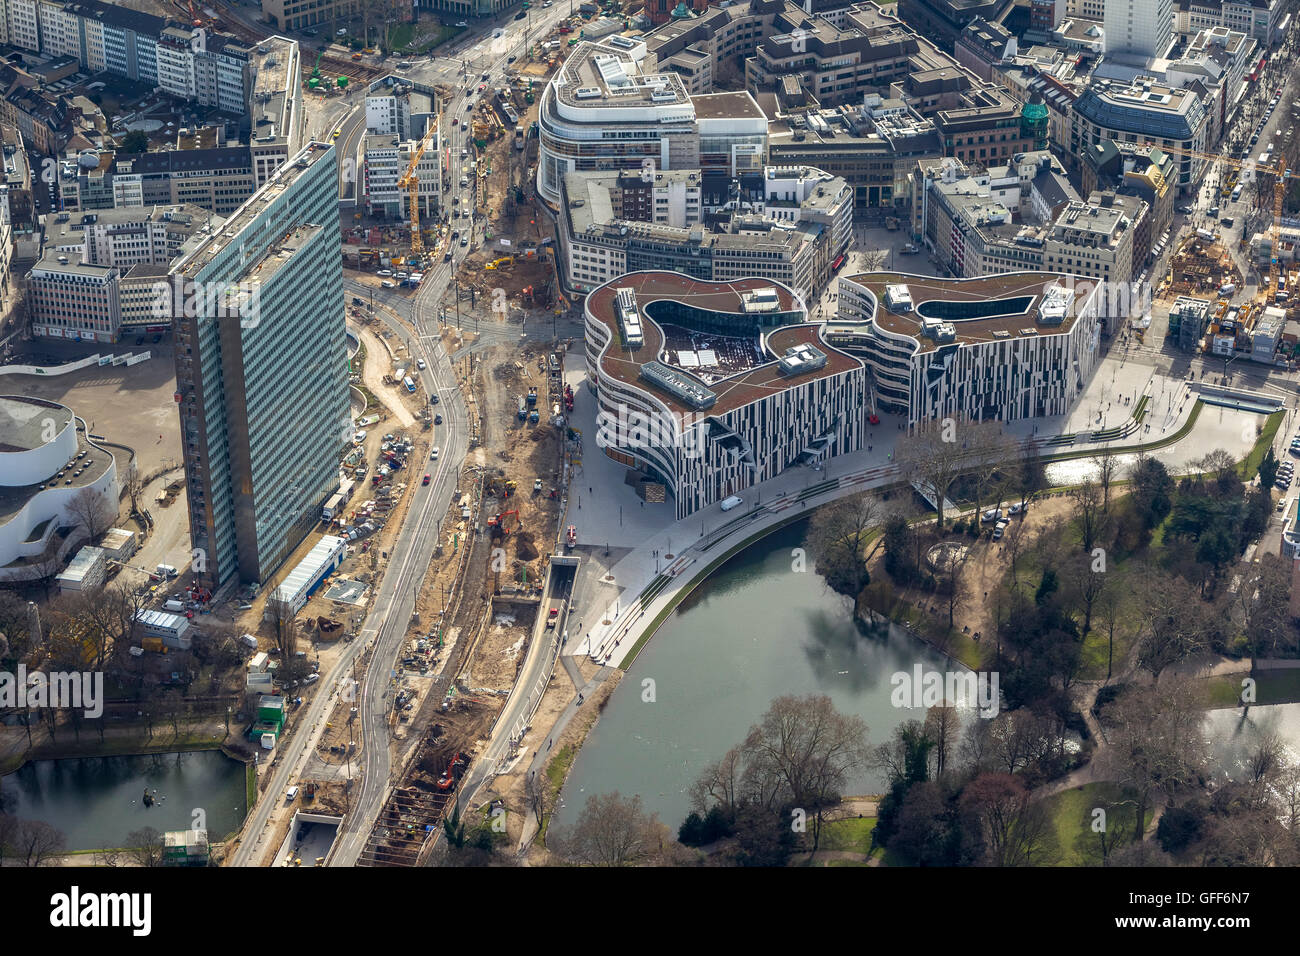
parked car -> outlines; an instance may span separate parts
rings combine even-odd
[[[433,446],[430,453],[430,460],[438,460],[440,450],[438,446]]]
[[[438,425],[442,424],[443,420],[442,416],[440,414],[436,414],[434,418],[434,424]]]

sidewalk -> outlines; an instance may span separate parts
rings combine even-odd
[[[583,633],[572,635],[566,653],[587,655],[601,663],[619,667],[655,617],[695,583],[708,566],[731,547],[806,510],[847,495],[897,482],[900,474],[892,455],[900,435],[901,415],[883,415],[868,439],[872,449],[833,458],[820,471],[798,466],[743,492],[744,505],[725,514],[717,504],[680,521],[673,520],[670,503],[646,505],[625,481],[628,469],[605,455],[596,442],[595,399],[585,386],[585,363],[581,354],[569,355],[564,378],[574,387],[576,403],[569,423],[583,434],[583,458],[572,479],[563,526],[574,525],[578,534],[578,549],[591,576],[573,613],[584,625]],[[1150,367],[1134,366],[1123,377],[1129,394],[1139,396],[1156,385],[1148,405],[1151,430],[1116,441],[1099,441],[1080,436],[1073,444],[1061,444],[1060,451],[1079,451],[1154,441],[1181,428],[1196,407],[1185,387],[1165,389]],[[1091,398],[1089,393],[1070,416],[1006,425],[1006,433],[1022,441],[1059,435],[1065,425],[1086,426]],[[1217,445],[1206,437],[1222,430],[1203,413],[1194,431],[1173,446],[1198,458]],[[1247,438],[1233,421],[1229,423],[1235,451]],[[1112,429],[1126,420],[1116,417],[1105,422]],[[1129,417],[1138,399],[1122,407]]]

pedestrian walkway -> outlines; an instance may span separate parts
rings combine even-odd
[[[868,435],[869,449],[829,459],[822,468],[792,467],[776,477],[742,492],[743,506],[725,513],[716,504],[678,522],[674,516],[672,499],[662,504],[646,504],[626,481],[629,469],[607,457],[598,445],[594,396],[585,388],[583,356],[570,355],[565,374],[578,398],[569,424],[582,433],[583,455],[571,482],[564,524],[577,528],[578,554],[600,564],[575,611],[586,631],[577,637],[572,651],[612,666],[621,666],[651,623],[732,548],[824,503],[855,493],[892,484],[901,479],[893,450],[906,425],[901,417],[884,414]],[[1004,425],[1005,434],[1021,443],[1058,437],[1064,428],[1078,427],[1074,439],[1058,449],[1074,453],[1153,443],[1176,433],[1188,420],[1197,401],[1187,383],[1155,374],[1150,367],[1132,364],[1123,372],[1105,363],[1076,409],[1068,416]],[[1159,456],[1177,469],[1219,446],[1240,458],[1254,443],[1254,429],[1241,426],[1258,418],[1224,408],[1216,415],[1202,414],[1192,432]],[[1144,423],[1131,426],[1132,413],[1146,396]],[[1087,427],[1104,394],[1111,396],[1100,420]]]

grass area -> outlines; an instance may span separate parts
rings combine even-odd
[[[546,766],[544,772],[547,779],[549,792],[546,799],[547,806],[552,808],[545,812],[535,839],[545,845],[545,839],[558,797],[578,752],[578,748],[571,744],[564,744]]]
[[[423,54],[464,32],[467,28],[444,25],[437,27],[436,32],[421,31],[417,33],[415,24],[393,24],[388,31],[386,49],[394,52]]]
[[[1267,705],[1300,702],[1300,669],[1256,671],[1250,675],[1256,680],[1254,705]],[[1231,708],[1239,705],[1244,674],[1230,674],[1207,679],[1203,682],[1208,708]]]
[[[1132,791],[1112,783],[1092,783],[1044,798],[1044,805],[1051,816],[1054,846],[1046,847],[1039,863],[1058,866],[1094,866],[1100,863],[1099,835],[1093,830],[1096,808],[1105,809],[1107,826],[1114,832],[1114,827],[1122,827],[1130,834],[1134,828],[1135,805],[1131,802],[1134,796]],[[1144,826],[1149,824],[1153,810],[1148,807],[1144,819]]]
[[[256,802],[258,789],[257,786],[257,766],[256,761],[249,761],[246,766],[246,794],[247,806],[250,812]]]
[[[858,852],[866,856],[871,852],[871,835],[878,820],[874,817],[844,819],[828,822],[823,825],[820,842],[820,849]]]
[[[1083,640],[1078,663],[1078,680],[1092,680],[1103,679],[1107,676],[1108,640],[1106,632],[1094,615],[1092,628]],[[1137,635],[1136,629],[1117,627],[1115,632],[1112,670],[1121,668],[1128,655]]]
[[[1143,393],[1137,405],[1133,410],[1132,417],[1135,422],[1141,423],[1146,415],[1146,408],[1149,402],[1149,395]]]
[[[1276,435],[1285,417],[1285,411],[1278,411],[1269,415],[1267,421],[1261,430],[1258,438],[1250,453],[1238,466],[1238,474],[1244,480],[1250,480],[1257,472],[1268,449],[1272,445]]]

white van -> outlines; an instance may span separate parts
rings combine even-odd
[[[179,612],[184,610],[184,605],[182,601],[173,598],[166,601],[164,605],[165,610],[172,612]]]
[[[285,797],[287,802],[291,802],[295,800],[298,794],[299,788],[296,786],[291,786],[286,791]]]
[[[722,501],[720,507],[723,512],[729,511],[737,507],[743,503],[743,500],[740,496],[732,495]]]
[[[172,578],[178,575],[178,569],[174,566],[163,564],[158,564],[155,570],[155,574],[161,578]]]

